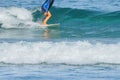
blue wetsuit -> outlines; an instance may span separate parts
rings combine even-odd
[[[41,6],[43,7],[41,7],[43,12],[48,12],[54,1],[55,0],[46,0],[44,4]]]

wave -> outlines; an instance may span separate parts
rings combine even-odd
[[[53,13],[53,15],[50,21],[50,23],[62,23],[62,24],[70,24],[71,25],[71,24],[74,24],[76,26],[77,25],[76,22],[78,23],[79,22],[80,24],[82,24],[83,27],[84,25],[86,26],[85,24],[87,23],[88,25],[89,23],[96,24],[97,23],[97,24],[103,24],[103,25],[106,24],[107,22],[111,21],[109,24],[111,25],[111,24],[116,24],[116,23],[119,24],[119,18],[120,18],[120,11],[116,11],[117,12],[103,13],[103,12],[98,12],[98,11],[91,11],[91,10],[71,9],[71,8],[57,8],[55,7],[51,9],[51,11]],[[19,28],[19,27],[28,27],[28,28],[33,26],[39,26],[39,24],[35,23],[35,21],[39,21],[40,24],[42,22],[43,17],[41,11],[37,9],[34,10],[35,12],[32,12],[32,11],[24,8],[10,7],[10,8],[0,8],[1,13],[0,13],[0,23],[3,28],[14,28],[15,27],[15,28]],[[69,21],[73,22],[73,23],[70,24],[70,22]],[[76,23],[74,24],[74,22]],[[101,22],[103,22],[101,23]],[[83,24],[83,23],[85,23]],[[100,23],[99,23],[100,22]],[[76,24],[76,25],[75,24]]]
[[[101,12],[97,11],[76,9],[68,8],[60,8],[54,7],[50,9],[53,15],[51,19],[50,19],[48,23],[58,23],[62,24],[60,26],[61,31],[60,29],[61,33],[62,31],[61,35],[66,38],[67,37],[74,38],[87,37],[91,37],[114,38],[118,38],[120,37],[119,32],[120,34],[120,11],[110,12]],[[41,23],[43,18],[43,14],[42,14],[40,9],[29,10],[24,8],[11,7],[9,8],[0,8],[1,13],[0,14],[0,26],[3,28],[36,28],[40,28],[42,27],[38,24],[40,23]],[[38,22],[39,20],[39,23]]]
[[[78,29],[79,28],[88,27],[86,28],[94,27],[103,29],[103,27],[107,28],[109,27],[114,29],[115,28],[120,26],[120,11],[110,12],[104,12],[89,10],[79,9],[65,8],[61,8],[53,7],[51,10],[52,14],[53,14],[52,18],[51,18],[49,23],[61,23],[61,25],[65,27],[67,26],[67,27],[69,26],[70,28],[74,28],[73,27]],[[33,18],[36,22],[38,19],[37,15],[38,16],[41,16],[40,13],[41,12],[36,12],[32,14],[34,18]]]
[[[76,42],[22,42],[8,43],[6,42],[0,43],[0,62],[6,63],[17,64],[32,64],[49,63],[47,64],[56,63],[73,64],[77,65],[86,64],[92,64],[103,63],[120,64],[120,47],[120,43],[112,43],[108,44],[100,42],[92,43],[88,41],[78,41]]]

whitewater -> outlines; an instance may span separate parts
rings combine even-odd
[[[74,64],[78,65],[87,64],[107,63],[116,64],[120,64],[119,56],[120,52],[119,53],[120,47],[120,43],[113,44],[109,44],[99,43],[93,44],[87,41],[78,41],[76,42],[42,42],[33,43],[29,42],[25,42],[7,43],[0,43],[0,53],[1,51],[0,58],[0,62],[8,63],[19,64],[32,64],[49,63],[58,63],[63,64],[61,63],[68,64]]]

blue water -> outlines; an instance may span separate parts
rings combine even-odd
[[[120,78],[120,49],[120,0],[100,0],[102,1],[96,0],[56,0],[53,5],[51,9],[52,17],[48,22],[48,24],[56,23],[60,23],[60,26],[56,27],[45,28],[40,25],[44,17],[41,11],[40,7],[45,0],[28,0],[30,1],[24,0],[2,0],[0,3],[0,79],[3,80],[119,80]]]
[[[115,66],[102,64],[100,65],[91,65],[75,66],[70,65],[56,64],[50,64],[52,65],[45,64],[47,65],[43,64],[39,64],[41,65],[3,65],[0,67],[1,71],[0,69],[1,74],[0,75],[2,80],[84,80],[82,79],[87,80],[119,80],[120,76],[119,72],[120,70],[120,69],[119,65],[113,65]]]

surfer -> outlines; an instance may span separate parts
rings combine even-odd
[[[54,1],[55,0],[46,0],[42,6],[41,8],[44,15],[46,16],[42,23],[44,24],[42,25],[47,25],[47,22],[50,18],[52,16],[50,11],[49,11]]]

